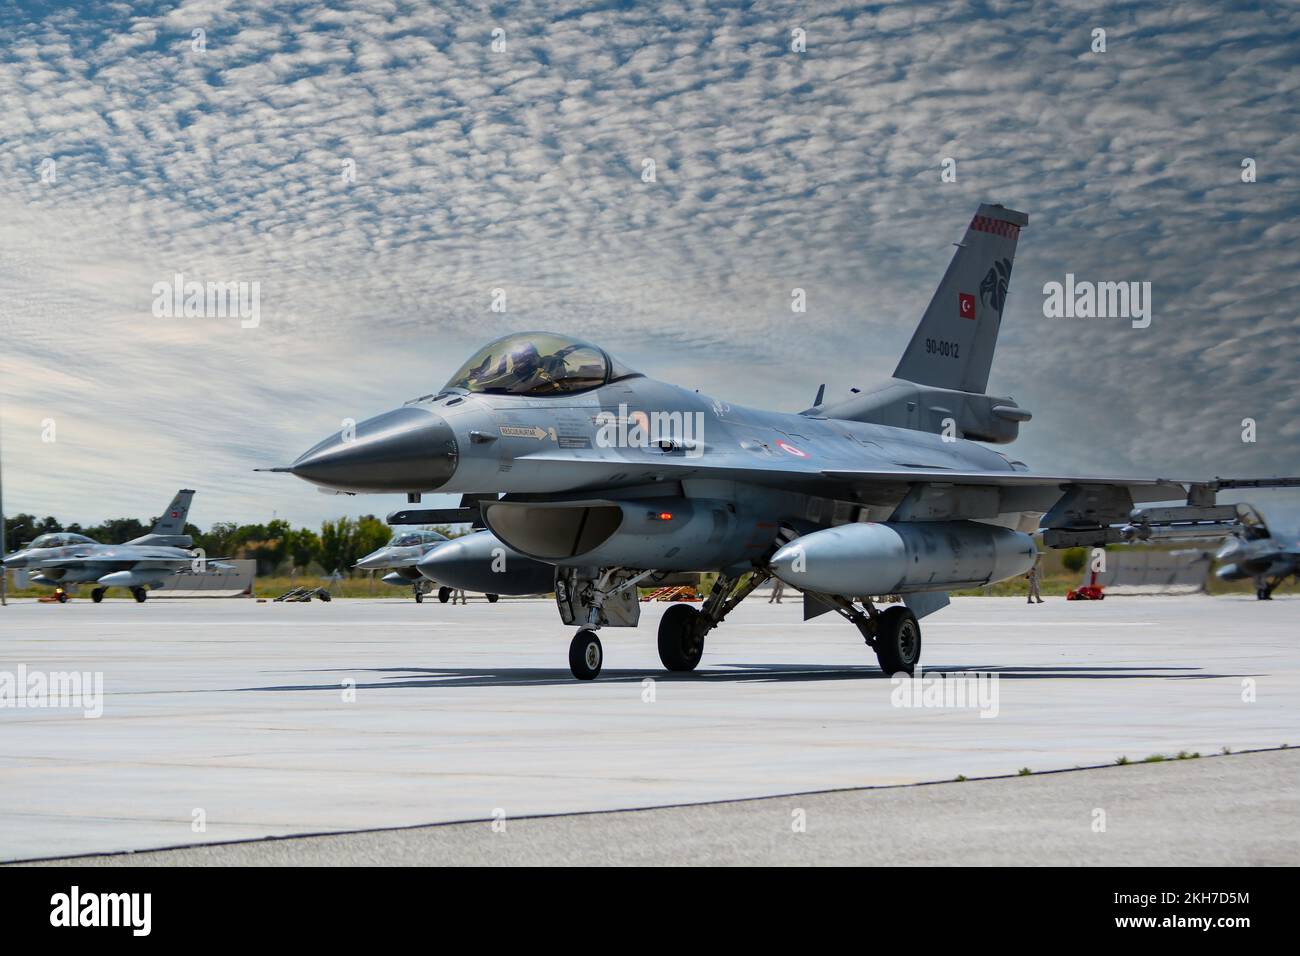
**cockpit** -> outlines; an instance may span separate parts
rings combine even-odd
[[[96,543],[93,539],[79,534],[69,533],[50,533],[39,536],[26,547],[30,549],[40,549],[55,548],[79,544],[92,544]]]
[[[576,393],[596,388],[615,380],[637,375],[596,346],[558,334],[539,332],[528,332],[505,336],[485,346],[465,363],[448,382],[443,390],[462,389],[470,392],[530,396],[549,396]]]
[[[427,545],[447,540],[444,536],[438,532],[425,530],[418,530],[414,531],[405,531],[394,535],[386,547],[410,547]]]

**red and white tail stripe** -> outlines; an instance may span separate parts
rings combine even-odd
[[[970,229],[990,233],[1014,240],[1018,240],[1019,227],[1012,223],[984,216],[977,215],[971,220]]]

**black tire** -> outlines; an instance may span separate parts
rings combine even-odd
[[[438,599],[440,603],[446,604],[449,600],[451,596],[451,588],[444,586],[438,588]]]
[[[888,676],[900,673],[913,674],[921,656],[921,629],[915,615],[905,606],[897,605],[885,609],[878,618],[875,639],[875,649],[880,667]]]
[[[704,632],[701,612],[687,604],[672,604],[661,618],[658,630],[658,650],[661,661],[667,670],[678,672],[693,671],[701,660],[704,647]]]
[[[424,598],[424,594],[420,591],[416,591],[414,594],[414,599],[417,604],[423,603]]]
[[[327,603],[331,601],[332,597],[330,593],[326,591],[322,591],[317,594],[320,600]]]
[[[135,587],[131,588],[132,595],[137,603],[144,603],[147,598],[147,592],[145,588],[141,587]]]
[[[486,598],[489,603],[497,603],[499,599],[499,595],[494,593],[487,593]]]
[[[591,680],[596,678],[600,672],[603,664],[603,648],[596,632],[584,628],[576,634],[571,643],[569,651],[569,660],[571,671],[574,677],[580,680]]]
[[[94,588],[91,593],[91,600],[95,603],[99,603],[103,600],[106,588]]]
[[[67,603],[69,597],[67,593],[63,591],[59,591],[56,595],[59,603]]]

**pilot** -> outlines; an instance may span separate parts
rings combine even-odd
[[[522,342],[510,353],[510,358],[513,375],[517,383],[515,391],[527,391],[532,385],[541,372],[541,357],[532,342]]]

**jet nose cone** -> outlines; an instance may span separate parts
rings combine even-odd
[[[27,557],[25,552],[17,552],[7,556],[3,560],[3,566],[8,569],[21,568],[25,567],[27,562]]]
[[[458,453],[454,433],[446,421],[435,413],[419,407],[403,407],[361,422],[351,434],[347,429],[320,442],[295,461],[289,470],[298,477],[328,488],[361,492],[416,492],[433,490],[444,484],[455,471]]]
[[[387,547],[383,547],[367,555],[356,562],[355,567],[359,569],[368,570],[382,568],[387,565],[390,549]]]
[[[1216,559],[1220,561],[1227,560],[1242,550],[1242,543],[1236,539],[1228,539],[1220,548],[1216,555]]]

